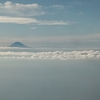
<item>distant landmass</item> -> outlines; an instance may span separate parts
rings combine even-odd
[[[18,47],[23,48],[27,48],[29,47],[25,45],[20,42],[15,42],[8,47]]]

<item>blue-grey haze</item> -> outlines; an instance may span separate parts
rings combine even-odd
[[[3,58],[5,59],[0,59],[0,100],[99,100],[100,98],[100,61],[98,60],[61,60],[37,60],[11,59],[7,59]]]

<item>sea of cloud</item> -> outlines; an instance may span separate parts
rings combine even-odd
[[[75,60],[79,59],[77,60],[82,59],[100,59],[100,51],[90,50],[85,50],[83,51],[59,51],[45,52],[27,52],[23,51],[25,52],[20,52],[8,51],[4,52],[2,50],[0,53],[0,58],[5,58],[20,59],[52,59],[67,60]]]

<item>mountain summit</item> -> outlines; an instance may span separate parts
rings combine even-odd
[[[8,47],[17,47],[26,48],[28,47],[20,42],[15,42]]]

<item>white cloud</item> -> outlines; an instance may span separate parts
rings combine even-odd
[[[62,5],[53,5],[51,6],[49,7],[51,8],[58,9],[62,9],[66,8]]]
[[[16,17],[2,16],[0,16],[0,23],[8,23],[21,24],[30,24],[43,25],[71,25],[76,24],[79,22],[74,22],[64,21],[50,20],[52,21],[44,20],[39,20],[32,18],[28,18]]]
[[[9,1],[5,2],[4,4],[0,3],[0,13],[3,14],[8,14],[20,16],[35,16],[44,14],[44,11],[42,10],[42,6],[39,5],[35,3],[33,4],[25,4],[13,3]]]
[[[100,51],[88,50],[89,51],[85,50],[83,51],[73,51],[69,52],[61,51],[47,52],[11,52],[13,51],[9,52],[11,51],[7,52],[0,52],[0,58],[13,58],[28,59],[55,59],[66,60],[70,60],[85,59],[100,59]]]
[[[24,24],[37,23],[37,20],[33,18],[27,18],[15,17],[1,16],[0,17],[0,23],[11,23],[20,24]]]
[[[71,25],[79,23],[77,22],[70,21],[66,21],[60,20],[62,21],[54,20],[38,20],[34,18],[30,18],[30,17],[35,16],[42,15],[46,13],[42,10],[46,8],[41,6],[40,5],[35,3],[31,4],[27,4],[13,3],[10,1],[8,1],[4,3],[0,3],[0,15],[3,15],[1,16],[0,17],[0,23],[7,23],[22,24],[28,24],[43,25]],[[64,6],[62,5],[53,5],[47,8],[60,9],[64,9]]]
[[[54,20],[50,21],[44,20],[46,21],[39,20],[37,24],[40,25],[72,25],[80,23],[78,22],[67,21],[63,21],[61,20],[62,21]]]

